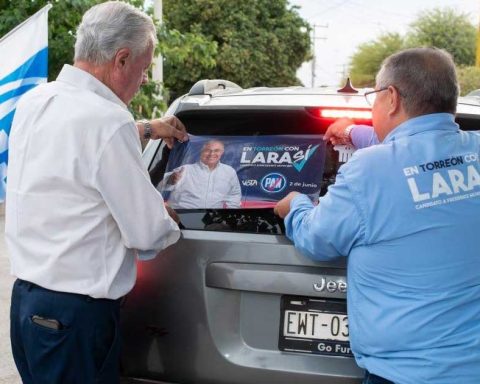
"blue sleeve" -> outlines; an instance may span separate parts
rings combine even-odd
[[[371,146],[379,143],[379,141],[374,130],[372,126],[364,125],[355,125],[350,134],[351,139],[354,146],[359,149]]]
[[[330,187],[326,195],[321,198],[318,205],[314,206],[308,197],[304,195],[298,195],[291,202],[291,209],[285,220],[286,236],[293,241],[296,248],[309,258],[320,261],[325,261],[342,256],[347,256],[353,246],[358,245],[364,238],[365,226],[358,208],[343,175],[339,173],[335,184]]]

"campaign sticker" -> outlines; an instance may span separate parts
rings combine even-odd
[[[232,208],[238,206],[238,195],[240,195],[240,208],[270,208],[291,191],[295,191],[306,194],[315,201],[322,190],[326,192],[326,186],[334,180],[334,168],[338,162],[338,154],[331,149],[323,139],[321,134],[315,135],[276,135],[254,136],[189,136],[189,140],[184,143],[176,142],[168,157],[168,163],[164,174],[168,177],[182,167],[194,169],[205,169],[206,161],[210,161],[207,168],[211,169],[215,162],[232,177],[228,180],[222,176],[210,184],[211,179],[192,178],[193,188],[182,188],[182,184],[169,184],[167,179],[156,182],[165,200],[184,209],[193,209],[225,207],[223,203],[228,200]],[[223,146],[223,151],[219,151],[213,159],[206,147],[213,144]],[[190,200],[194,194],[197,200],[187,207],[180,198]],[[163,161],[157,163],[159,174],[164,165]],[[324,172],[327,159],[329,163],[328,173]],[[202,186],[196,193],[194,189],[196,185]],[[236,174],[235,179],[231,167]],[[215,195],[216,202],[212,202]]]

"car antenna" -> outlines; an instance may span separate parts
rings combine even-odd
[[[351,83],[350,78],[347,78],[347,80],[345,86],[342,88],[337,90],[338,93],[358,93],[358,90],[354,89]]]

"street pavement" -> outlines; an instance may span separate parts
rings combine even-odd
[[[14,279],[9,273],[9,263],[8,256],[5,244],[4,232],[5,219],[0,207],[0,384],[21,384],[21,381],[19,377],[12,357],[9,336],[9,315],[11,291]]]

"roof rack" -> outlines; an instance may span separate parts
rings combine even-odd
[[[243,90],[240,86],[232,82],[227,80],[217,79],[209,80],[211,79],[203,79],[205,80],[200,80],[195,83],[191,88],[188,94],[189,96],[198,95],[205,95],[214,93],[220,91],[227,90],[234,91]]]

